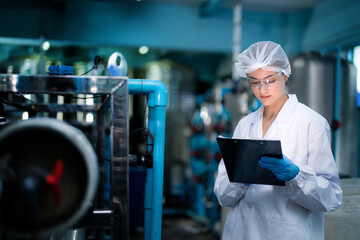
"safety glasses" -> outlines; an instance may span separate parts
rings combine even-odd
[[[248,76],[247,75],[247,79],[250,85],[255,88],[260,88],[261,84],[265,86],[266,87],[270,87],[275,85],[279,83],[281,78],[281,72],[278,72],[274,74],[269,76],[262,79],[258,79]]]

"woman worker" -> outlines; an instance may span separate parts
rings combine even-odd
[[[261,108],[240,120],[233,134],[233,138],[259,138],[269,140],[280,140],[283,154],[283,158],[279,159],[268,157],[261,157],[259,165],[273,172],[278,179],[285,181],[285,186],[234,183],[229,181],[223,159],[219,164],[214,190],[220,204],[232,208],[227,216],[223,233],[223,240],[307,240],[315,240],[324,239],[324,212],[333,211],[341,206],[342,198],[342,191],[339,185],[338,171],[332,153],[330,145],[330,130],[329,125],[323,117],[303,104],[299,103],[295,95],[288,94],[285,85],[291,72],[289,60],[280,45],[268,41],[255,43],[239,55],[236,69],[239,75],[247,78],[256,97],[262,104]]]

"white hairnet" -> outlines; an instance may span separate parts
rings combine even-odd
[[[260,68],[268,71],[272,71],[283,72],[288,78],[291,73],[291,67],[288,59],[286,54],[280,45],[270,41],[261,41],[253,44],[247,49],[242,52],[238,57],[238,61],[239,62],[235,63],[236,70],[240,77],[246,77],[247,74],[252,72]]]

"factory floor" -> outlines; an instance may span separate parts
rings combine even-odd
[[[186,216],[178,215],[173,216],[164,216],[162,222],[163,220],[162,229],[162,239],[165,240],[218,240],[221,238],[217,234],[213,232],[207,227],[204,224],[200,223],[193,219]],[[132,232],[130,236],[130,240],[138,240],[143,239],[143,233],[141,230],[136,232]]]

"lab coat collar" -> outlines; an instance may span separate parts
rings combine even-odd
[[[283,122],[287,122],[292,113],[295,109],[296,105],[299,103],[297,98],[295,94],[288,94],[289,98],[285,103],[279,113],[277,117],[276,121],[280,123]]]
[[[280,123],[287,122],[289,118],[294,110],[297,104],[299,103],[297,98],[295,94],[288,94],[289,98],[285,103],[279,113],[275,121]],[[263,110],[263,106],[261,106],[254,114],[251,120],[250,121],[252,125],[262,117]]]

